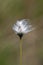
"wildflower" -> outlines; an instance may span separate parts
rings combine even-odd
[[[22,38],[23,34],[25,34],[32,31],[33,29],[34,31],[34,29],[30,23],[30,21],[28,24],[28,20],[24,19],[23,20],[19,20],[15,23],[17,24],[14,24],[13,29],[18,36],[19,34],[20,40]]]

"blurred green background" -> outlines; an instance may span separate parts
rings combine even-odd
[[[19,65],[20,59],[19,60],[20,56],[19,52],[20,54],[19,47],[20,41],[18,36],[16,35],[12,29],[13,24],[17,21],[16,20],[25,18],[26,19],[30,19],[31,21],[30,22],[37,28],[35,30],[31,32],[26,35],[24,35],[23,40],[23,59],[22,57],[23,61],[22,65],[43,65],[43,0],[0,0],[0,65]]]

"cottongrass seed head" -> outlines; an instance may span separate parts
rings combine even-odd
[[[18,34],[20,38],[24,35],[22,34],[27,34],[27,33],[32,31],[36,28],[32,27],[32,26],[30,22],[31,21],[27,19],[23,19],[21,20],[17,20],[17,22],[13,25],[12,29],[14,30],[16,34]]]

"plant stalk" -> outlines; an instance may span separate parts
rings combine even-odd
[[[22,38],[20,41],[20,65],[22,65]]]

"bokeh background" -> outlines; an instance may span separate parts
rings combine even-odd
[[[19,52],[20,48],[19,50],[20,45],[19,47],[20,43],[20,40],[18,36],[16,35],[12,29],[13,24],[19,19],[23,19],[23,18],[32,20],[30,22],[37,28],[35,30],[23,36],[22,43],[23,54],[22,58],[23,62],[22,65],[43,65],[43,0],[0,0],[0,65],[19,65],[20,59],[20,53],[19,55],[20,51]]]

